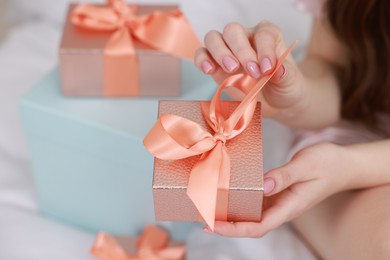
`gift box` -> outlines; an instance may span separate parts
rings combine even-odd
[[[196,49],[201,46],[196,36],[185,17],[178,9],[178,5],[127,5],[121,0],[107,1],[107,5],[71,4],[65,22],[59,53],[62,91],[66,96],[102,96],[117,97],[140,96],[178,96],[180,92],[180,58],[192,60]]]
[[[22,124],[27,134],[32,161],[34,182],[40,211],[45,215],[60,221],[95,232],[104,231],[120,235],[137,235],[146,224],[155,222],[154,217],[152,187],[153,156],[146,151],[142,143],[142,139],[153,124],[157,115],[158,100],[154,98],[102,99],[65,97],[61,94],[59,70],[56,68],[48,74],[21,99],[20,108]],[[198,71],[192,63],[182,61],[182,99],[206,99],[212,96],[214,82]],[[174,238],[182,238],[192,226],[182,223],[168,223]]]
[[[227,221],[253,221],[258,222],[261,220],[263,189],[263,169],[261,123],[261,118],[260,103],[258,103],[251,122],[245,131],[231,140],[226,141],[226,148],[230,158],[231,169],[230,170],[230,182],[228,190],[219,189],[217,203],[227,204]],[[155,211],[156,220],[169,221],[201,221],[203,220],[194,204],[187,195],[187,186],[190,178],[191,170],[200,159],[200,155],[177,160],[166,160],[155,158],[154,165],[153,190]],[[160,101],[159,106],[159,116],[165,114],[173,114],[191,120],[210,132],[212,132],[202,115],[200,101]],[[230,114],[237,106],[239,102],[229,101],[223,101],[222,106]]]
[[[91,254],[100,260],[109,260],[152,259],[184,260],[185,256],[185,245],[180,241],[170,241],[168,232],[164,229],[158,226],[148,225],[144,229],[142,234],[138,237],[112,236],[103,232],[99,233],[91,249]]]
[[[263,194],[263,172],[261,118],[260,102],[258,103],[258,94],[282,65],[296,43],[295,41],[279,58],[273,71],[257,80],[245,74],[236,74],[225,79],[220,85],[210,101],[160,101],[158,119],[144,139],[144,144],[148,151],[155,156],[154,167],[153,190],[156,219],[174,221],[205,221],[210,229],[214,230],[215,221],[257,222],[261,220]],[[242,92],[244,96],[241,102],[221,100],[222,90],[234,88]]]

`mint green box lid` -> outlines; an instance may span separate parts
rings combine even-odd
[[[21,119],[29,140],[38,200],[42,212],[57,219],[95,232],[103,230],[112,233],[127,235],[137,235],[145,224],[154,222],[152,190],[153,156],[147,152],[142,143],[143,138],[157,119],[158,98],[72,98],[63,96],[60,89],[59,74],[58,68],[54,68],[20,100]],[[182,62],[182,95],[176,99],[185,100],[209,100],[217,89],[214,81],[197,70],[192,63]],[[179,234],[176,238],[182,238]]]

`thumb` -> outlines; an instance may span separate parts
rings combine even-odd
[[[263,184],[264,188],[264,196],[270,196],[276,194],[286,189],[292,185],[300,181],[301,177],[300,171],[297,171],[293,161],[292,161],[278,168],[273,169],[268,172],[264,175],[264,180]]]
[[[295,80],[294,80],[296,72],[300,72],[299,71],[298,67],[292,55],[292,53],[290,53],[285,60],[280,68],[275,72],[274,76],[270,79],[270,83],[277,84],[281,86],[284,86],[293,84]],[[287,49],[287,47],[285,41],[280,41],[276,49],[277,57],[280,57]]]
[[[262,103],[263,108],[264,112],[268,112],[264,115],[272,117],[280,111],[290,108],[302,101],[305,97],[306,89],[305,81],[302,73],[298,67],[293,60],[286,60],[273,77],[263,89],[259,96],[259,98]]]

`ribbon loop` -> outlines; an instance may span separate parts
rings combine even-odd
[[[217,195],[219,187],[228,191],[230,180],[230,159],[225,144],[228,140],[233,138],[244,131],[250,123],[257,104],[257,95],[280,67],[297,42],[294,42],[279,58],[277,64],[272,73],[263,77],[257,82],[247,75],[239,74],[227,78],[218,88],[211,102],[200,102],[203,116],[208,125],[216,132],[212,135],[196,123],[175,115],[162,115],[144,139],[144,145],[154,156],[160,159],[180,159],[201,154],[200,158],[191,170],[187,190],[188,195],[211,230],[214,229],[215,215],[221,220],[227,220],[227,199],[223,199],[225,205],[217,205]],[[220,98],[221,93],[227,86],[233,86],[247,94],[244,98],[229,116]],[[175,153],[174,158],[165,155]],[[166,118],[174,118],[177,120],[166,120]]]
[[[169,246],[169,240],[168,233],[163,229],[149,224],[144,230],[142,234],[138,239],[136,247],[137,250],[136,255],[128,254],[115,238],[105,233],[99,233],[91,250],[91,254],[95,256],[100,260],[173,260],[182,260],[185,253],[185,246],[181,245]]]

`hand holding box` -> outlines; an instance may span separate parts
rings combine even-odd
[[[155,157],[154,196],[156,218],[160,220],[194,221],[203,219],[213,231],[215,220],[226,221],[260,221],[261,217],[262,201],[262,164],[260,112],[257,102],[257,95],[282,64],[294,45],[292,45],[280,58],[274,70],[271,74],[262,77],[258,82],[247,75],[240,74],[232,76],[224,81],[218,89],[211,102],[201,101],[192,105],[187,102],[174,102],[166,106],[165,102],[160,102],[160,117],[143,141],[145,146]],[[229,86],[233,86],[246,93],[246,97],[238,104],[220,101],[220,96],[223,89]],[[179,192],[186,189],[188,197]]]

